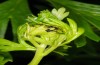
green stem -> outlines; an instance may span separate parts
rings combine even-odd
[[[18,40],[21,45],[22,43],[23,47],[24,45],[26,49],[27,47],[27,50],[33,50],[31,49],[35,50],[36,49],[32,46],[26,43],[23,39],[19,38]]]
[[[45,56],[52,52],[53,50],[57,48],[57,46],[53,46],[45,50],[44,55]]]
[[[38,43],[33,40],[30,39],[29,41],[36,47],[40,46],[39,45]]]
[[[35,56],[34,57],[30,63],[27,65],[38,65],[41,60],[44,56],[43,53],[47,45],[43,44],[42,44],[38,46],[36,52]]]

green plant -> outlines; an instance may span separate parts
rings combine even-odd
[[[79,2],[70,0],[48,0],[56,9],[53,9],[52,14],[50,14],[52,12],[50,12],[47,10],[44,11],[39,14],[38,17],[34,16],[31,12],[28,6],[28,4],[27,0],[8,0],[1,3],[0,4],[0,61],[0,65],[3,65],[9,61],[13,61],[11,56],[9,53],[9,51],[26,50],[34,51],[38,50],[35,48],[41,48],[37,46],[41,46],[43,42],[44,46],[45,44],[46,46],[46,48],[45,48],[47,52],[43,53],[44,55],[44,56],[48,54],[52,51],[54,50],[54,52],[55,52],[62,55],[66,55],[67,54],[62,52],[65,51],[70,47],[71,47],[68,43],[74,40],[76,47],[81,47],[85,45],[86,45],[86,47],[80,50],[85,52],[91,56],[98,56],[96,57],[100,56],[97,54],[95,49],[91,43],[93,43],[95,40],[95,43],[98,43],[100,41],[100,37],[98,32],[100,31],[100,8],[99,10],[100,6],[98,5],[96,5]],[[14,38],[13,41],[16,41],[14,42],[4,39],[1,39],[2,38],[4,38],[7,28],[7,26],[10,19],[11,23]],[[44,41],[49,43],[53,43],[54,39],[55,39],[59,39],[55,41],[58,42],[62,43],[58,45],[56,44],[48,44],[46,43],[44,44]],[[48,7],[43,5],[39,7],[36,7],[41,10],[43,8],[49,9],[48,8]],[[81,36],[80,35],[82,34],[83,33],[79,31],[82,30],[84,30],[80,28],[81,27],[85,29],[85,31],[84,35]],[[78,39],[73,38],[76,32],[77,33],[80,32],[81,34],[77,34],[79,35],[75,36],[79,38],[77,38]],[[68,30],[70,31],[68,32],[74,32],[67,35],[65,29]],[[66,18],[64,21],[63,19],[69,14],[68,18],[66,19],[69,20],[65,22]],[[18,33],[18,41],[20,42],[16,42],[17,41],[17,29],[19,26]],[[40,30],[38,29],[43,29],[44,31],[40,32],[39,34],[41,35],[37,35]],[[33,32],[35,31],[30,31],[30,29],[35,30],[38,33],[35,33]],[[25,20],[27,16],[28,16],[29,16],[28,18],[27,21],[28,21],[26,24],[26,20]],[[66,8],[68,12],[64,12],[64,8]],[[48,40],[48,37],[51,37],[49,41],[46,41],[47,38]],[[61,12],[62,12],[60,15],[62,16],[60,16],[56,15]],[[31,39],[29,39],[34,37],[35,42]],[[50,17],[46,15],[47,13],[47,11],[50,16]],[[32,43],[32,46],[29,44],[26,43]],[[57,8],[63,7],[65,7],[60,9]],[[57,21],[61,22],[59,23],[55,22]],[[49,20],[52,21],[50,24]],[[60,36],[62,38],[59,40]],[[67,40],[62,40],[63,38]],[[57,12],[56,8],[57,9],[59,10]],[[32,33],[34,33],[33,35],[31,36]],[[68,36],[69,37],[64,37],[64,36]],[[52,46],[56,46],[57,47],[52,47]],[[71,55],[74,56],[75,56],[75,54]],[[79,27],[77,30],[77,25],[78,27]],[[46,30],[48,31],[44,32],[45,30]],[[71,35],[70,34],[73,34],[73,36]],[[73,51],[75,52],[74,48]],[[32,16],[30,16],[29,15],[33,15]],[[73,20],[75,20],[75,24],[74,21]],[[63,20],[64,22],[64,23],[62,22]],[[66,23],[69,22],[69,24]],[[89,38],[89,40],[86,39]],[[76,26],[76,22],[77,24]],[[43,13],[44,12],[46,13]],[[56,16],[53,16],[54,15]],[[23,24],[25,25],[22,25]],[[20,26],[21,25],[23,26]],[[73,30],[70,30],[71,29]],[[62,33],[63,32],[65,33]],[[56,33],[58,34],[55,34]],[[55,38],[54,37],[55,35]],[[71,36],[73,37],[70,37]],[[68,40],[69,39],[69,42]],[[89,42],[90,41],[92,42]],[[67,43],[64,43],[65,42]],[[87,42],[87,45],[86,44]],[[50,49],[52,50],[49,50]],[[42,52],[41,53],[42,55]]]
[[[67,16],[68,16],[69,12],[65,12],[65,8],[62,8],[58,9],[58,11],[55,9],[52,10],[52,12],[50,12],[47,10],[41,11],[38,15],[38,17],[37,17],[33,15],[27,19],[28,22],[22,25],[18,28],[18,32],[17,30],[18,36],[19,44],[12,42],[2,39],[0,39],[0,41],[3,43],[0,43],[0,46],[1,52],[6,52],[20,50],[29,50],[33,51],[36,50],[36,53],[33,59],[29,64],[30,65],[38,65],[42,58],[47,55],[51,52],[55,50],[57,48],[61,46],[68,47],[66,48],[67,50],[69,46],[68,43],[69,43],[73,40],[80,36],[84,31],[85,30],[81,28],[77,28],[77,25],[72,19],[68,18],[67,19],[69,23],[69,25],[63,22],[62,20]],[[29,45],[26,41],[30,42],[34,46]]]

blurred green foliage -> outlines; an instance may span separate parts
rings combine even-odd
[[[24,20],[28,17],[27,16],[31,14],[31,12],[28,6],[28,4],[27,0],[8,0],[6,1],[5,1],[1,3],[0,4],[0,38],[4,38],[7,28],[8,22],[11,21],[12,30],[13,32],[13,36],[16,36],[13,38],[16,38],[17,27],[22,24],[26,22],[26,20]]]

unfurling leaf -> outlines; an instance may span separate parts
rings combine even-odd
[[[20,40],[24,42],[27,41],[31,42],[35,48],[37,48],[43,44],[47,46],[49,47],[46,47],[46,52],[45,50],[44,55],[46,55],[55,49],[60,46],[63,46],[69,43],[77,38],[82,34],[84,33],[84,29],[82,28],[77,27],[77,25],[74,20],[73,20],[69,18],[67,18],[67,22],[68,20],[69,24],[64,23],[62,20],[63,19],[67,16],[68,16],[69,12],[65,12],[65,8],[59,8],[58,11],[55,9],[51,10],[53,11],[51,12],[48,10],[41,11],[38,15],[39,16],[35,16],[33,15],[28,17],[27,22],[28,20],[28,22],[19,27],[18,31],[17,31],[20,44],[21,43],[23,42],[20,42]],[[59,13],[59,16],[56,14]]]

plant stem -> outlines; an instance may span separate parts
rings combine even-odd
[[[54,47],[53,45],[52,47],[45,50],[44,55],[45,56],[49,54],[51,52],[56,48],[56,46]]]
[[[44,56],[43,53],[47,45],[43,44],[42,44],[38,46],[34,57],[30,63],[27,65],[38,65],[41,60]]]

